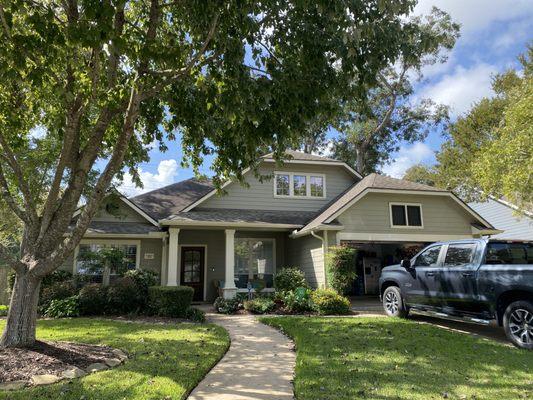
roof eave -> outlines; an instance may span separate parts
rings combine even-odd
[[[186,221],[167,219],[158,221],[161,225],[168,226],[207,227],[216,227],[218,228],[222,227],[233,228],[235,227],[239,228],[266,228],[289,229],[295,229],[302,228],[303,225],[293,224],[268,223],[258,222],[249,222],[215,221]]]
[[[311,235],[311,232],[322,231],[340,231],[344,230],[344,226],[340,225],[333,225],[321,224],[311,229],[296,231],[292,232],[290,236],[292,238],[296,238],[303,237],[309,235]]]

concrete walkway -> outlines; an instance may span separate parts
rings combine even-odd
[[[293,350],[293,343],[278,331],[272,328],[259,323],[255,317],[250,315],[225,315],[208,313],[208,321],[222,326],[230,333],[231,345],[229,350],[219,363],[213,368],[194,390],[189,397],[190,400],[248,400],[293,399],[293,387],[292,383],[296,356]]]

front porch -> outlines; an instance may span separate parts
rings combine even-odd
[[[219,227],[209,228],[169,227],[168,237],[163,246],[163,254],[162,283],[168,286],[186,285],[195,288],[195,301],[212,301],[219,295],[232,299],[239,292],[248,292],[248,284],[253,288],[260,288],[266,291],[273,291],[273,281],[276,270],[286,265],[286,251],[289,232],[287,229],[267,230],[260,230],[248,228],[227,228]]]

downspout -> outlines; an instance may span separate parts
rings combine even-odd
[[[311,230],[310,233],[312,236],[318,239],[322,242],[323,258],[323,266],[324,280],[325,288],[327,288],[327,278],[326,263],[327,243],[326,241],[327,237],[327,233],[325,230],[324,233],[325,237],[316,234],[314,230]]]

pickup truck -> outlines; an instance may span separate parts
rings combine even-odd
[[[473,322],[489,324],[493,320],[503,327],[508,338],[513,344],[521,348],[533,350],[533,242],[486,239],[470,239],[430,244],[411,259],[402,260],[401,264],[383,268],[379,281],[380,293],[386,315],[397,317],[407,317],[411,309],[432,313],[439,316],[459,318]]]

